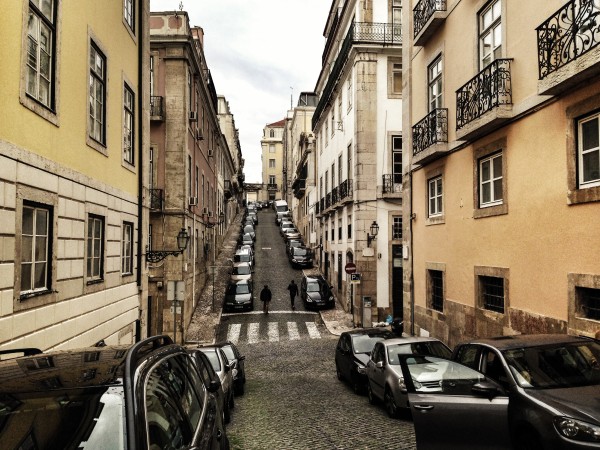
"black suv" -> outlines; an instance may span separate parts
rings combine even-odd
[[[154,336],[133,345],[102,346],[44,353],[36,349],[5,350],[1,352],[0,371],[0,448],[22,448],[55,449],[61,448],[112,449],[185,448],[220,450],[229,449],[229,443],[215,397],[211,392],[216,386],[205,384],[186,349],[173,343],[169,336]]]

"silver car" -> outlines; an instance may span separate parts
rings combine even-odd
[[[415,354],[436,356],[442,358],[451,359],[452,351],[444,344],[435,338],[417,337],[398,338],[385,340],[376,343],[372,351],[366,366],[366,373],[368,381],[367,385],[369,402],[373,405],[383,400],[387,412],[390,417],[396,417],[402,408],[408,412],[409,403],[404,375],[400,366],[401,356]],[[418,381],[428,389],[434,390],[439,389],[439,380],[434,376],[430,378],[428,373],[422,373]]]
[[[224,397],[224,407],[228,407],[229,411],[234,408],[234,395],[233,382],[234,372],[233,364],[229,362],[223,350],[219,347],[211,346],[201,347],[198,349],[207,356],[214,370],[220,379]]]
[[[251,265],[247,262],[238,262],[233,264],[232,269],[230,273],[232,281],[248,280],[252,278],[252,274],[253,270]]]

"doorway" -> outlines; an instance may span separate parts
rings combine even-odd
[[[403,318],[403,288],[402,245],[392,245],[392,314],[394,318]]]

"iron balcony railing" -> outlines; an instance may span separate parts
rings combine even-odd
[[[335,205],[339,200],[338,193],[338,188],[337,186],[333,188],[331,192],[331,205]]]
[[[539,80],[583,55],[595,47],[600,43],[600,5],[598,1],[586,0],[571,0],[537,28]]]
[[[420,0],[413,10],[413,17],[414,25],[413,36],[416,37],[421,31],[435,12],[446,11],[446,0]]]
[[[483,115],[485,113],[501,105],[505,105],[512,104],[512,99],[511,76],[510,65],[511,59],[496,59],[482,70],[481,72],[456,91],[457,115],[457,130]]]
[[[150,115],[152,116],[159,117],[163,117],[164,115],[163,104],[163,97],[161,96],[151,96],[150,107]]]
[[[321,115],[330,101],[336,85],[343,69],[348,59],[348,56],[352,47],[355,43],[372,43],[386,45],[398,45],[402,44],[401,28],[400,24],[384,23],[358,22],[352,22],[348,30],[322,93],[314,113],[312,121],[312,129],[315,129]]]
[[[319,203],[320,205],[319,209],[321,213],[325,210],[325,199],[323,198],[321,198]]]
[[[401,193],[402,189],[402,174],[385,174],[382,176],[383,180],[383,184],[382,191],[384,194],[397,193]]]
[[[330,192],[326,194],[325,201],[325,209],[326,209],[332,206],[332,196],[331,192]]]
[[[315,214],[320,214],[320,203],[317,201],[315,204]]]
[[[416,155],[424,150],[437,143],[446,143],[448,140],[448,127],[447,108],[437,108],[432,111],[420,121],[412,127],[413,143],[413,155]]]
[[[270,191],[277,191],[277,184],[267,184],[267,190]]]
[[[163,208],[163,189],[152,189],[154,188],[150,189],[150,209],[153,210],[161,211]]]
[[[353,192],[352,191],[352,180],[344,180],[339,186],[338,193],[339,197],[339,201],[342,201],[347,198],[352,197]]]

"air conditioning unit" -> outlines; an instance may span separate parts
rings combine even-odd
[[[198,197],[189,197],[189,206],[196,206],[198,203]]]
[[[214,150],[212,149],[208,149],[208,156],[210,157],[214,156]]]
[[[198,140],[199,141],[204,139],[203,134],[201,129],[197,128],[196,129],[196,140]]]
[[[197,112],[195,111],[190,111],[189,114],[189,121],[197,121]]]
[[[209,213],[207,206],[206,208],[205,206],[202,210],[202,214],[204,215],[208,215]]]

